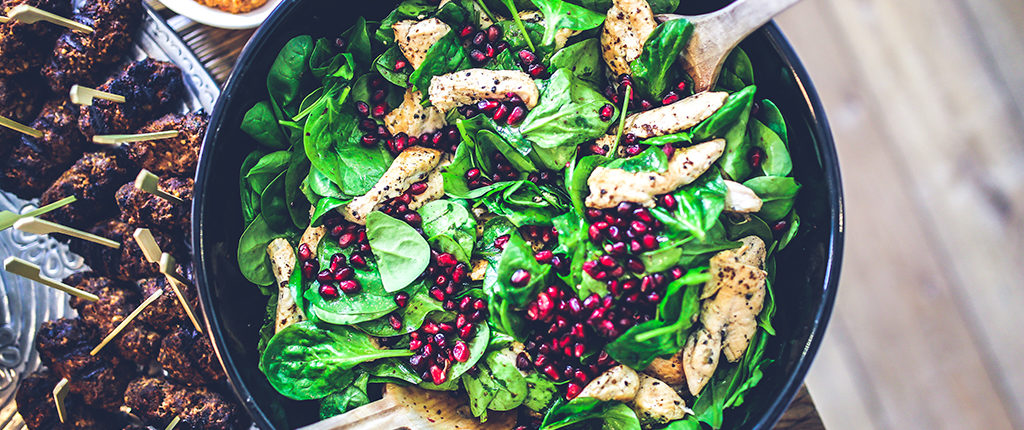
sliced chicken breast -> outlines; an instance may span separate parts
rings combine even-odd
[[[380,204],[387,200],[400,196],[413,184],[427,179],[429,173],[437,166],[441,159],[441,152],[436,150],[417,146],[404,150],[394,161],[381,178],[368,193],[352,200],[342,211],[346,219],[356,224],[365,224],[366,216]]]
[[[451,30],[449,26],[437,18],[431,18],[421,21],[407,20],[399,21],[392,26],[397,44],[414,69],[418,68],[426,58],[427,53],[431,47]]]
[[[387,128],[392,135],[403,133],[409,136],[417,137],[427,133],[432,133],[442,128],[447,124],[444,113],[433,106],[422,106],[421,102],[423,98],[421,93],[410,88],[405,93],[403,103],[386,115],[384,121]]]
[[[666,106],[631,115],[626,118],[624,133],[633,134],[642,139],[678,133],[690,129],[709,117],[722,107],[729,95],[727,92],[701,92]]]
[[[447,112],[458,106],[473,104],[482,100],[495,100],[504,101],[509,99],[509,94],[518,95],[530,109],[536,106],[540,96],[538,87],[529,75],[520,71],[477,69],[469,69],[432,78],[431,84],[428,92],[432,104],[443,112]]]
[[[725,211],[735,213],[755,213],[761,210],[763,202],[756,194],[753,190],[737,182],[726,180]]]
[[[267,252],[271,260],[273,273],[278,284],[278,294],[275,324],[275,332],[279,332],[286,327],[298,322],[306,320],[289,286],[289,279],[296,266],[296,257],[291,245],[285,238],[276,238],[268,245]]]
[[[623,365],[619,365],[606,371],[585,386],[578,397],[589,397],[598,399],[604,401],[611,401],[630,402],[635,398],[640,387],[640,376],[632,369]]]
[[[681,349],[678,353],[666,359],[660,358],[655,358],[648,367],[643,370],[643,373],[659,379],[670,385],[676,386],[684,384],[686,380],[683,368],[683,352]]]
[[[720,332],[712,332],[703,327],[690,334],[683,348],[683,368],[687,386],[691,394],[695,396],[699,394],[703,388],[710,380],[718,365],[722,344]]]
[[[588,207],[603,209],[614,207],[622,202],[632,202],[653,207],[655,196],[673,191],[681,186],[691,183],[707,171],[724,152],[726,143],[724,139],[718,139],[685,148],[678,149],[671,158],[666,172],[661,173],[649,172],[628,172],[622,169],[612,169],[598,166],[587,180],[590,192],[585,202]]]
[[[634,399],[630,404],[644,428],[651,428],[684,418],[689,410],[686,406],[684,401],[674,389],[664,382],[656,378],[641,373],[639,377],[639,388]]]
[[[612,6],[608,11],[603,28],[601,39],[603,58],[612,72],[615,76],[631,73],[630,63],[641,55],[644,46],[650,35],[657,27],[653,12],[647,0],[614,0]]]
[[[435,168],[428,173],[426,181],[427,188],[423,193],[413,196],[408,206],[412,210],[416,210],[428,203],[444,196],[444,180],[442,174],[443,169],[447,166],[451,164],[451,155],[445,154]]]

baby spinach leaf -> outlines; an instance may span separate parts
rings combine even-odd
[[[321,419],[325,419],[342,414],[352,409],[368,404],[370,400],[367,391],[367,387],[369,378],[367,374],[361,373],[351,384],[340,391],[331,394],[320,400],[320,406],[319,413]]]
[[[324,197],[319,199],[316,205],[310,221],[313,225],[319,225],[323,217],[343,207],[349,203],[352,199],[340,199],[332,197]]]
[[[341,91],[332,91],[318,101],[306,122],[304,136],[305,151],[313,166],[329,178],[347,195],[363,195],[371,189],[391,164],[392,156],[382,147],[365,148],[359,141],[362,135],[358,130],[358,119],[350,106],[344,103],[348,97],[348,88]]]
[[[425,239],[410,225],[378,211],[368,213],[366,220],[367,238],[377,263],[384,290],[390,293],[400,291],[408,286],[423,273],[430,261],[430,248]]]
[[[259,367],[273,387],[284,396],[297,400],[309,400],[322,398],[353,381],[355,376],[351,369],[361,363],[389,357],[403,357],[413,355],[412,350],[385,350],[377,348],[366,335],[352,328],[341,326],[320,327],[310,321],[303,321],[286,327],[272,338],[260,360]]]
[[[378,378],[386,378],[393,381],[398,381],[409,384],[419,384],[423,381],[415,371],[410,368],[406,359],[402,358],[387,358],[372,362],[360,364],[360,367],[370,374]]]
[[[529,22],[525,22],[520,19],[518,24],[515,20],[504,20],[496,23],[501,29],[504,36],[504,40],[510,44],[510,50],[514,52],[525,49],[531,49],[532,41],[539,41],[543,37],[544,29],[540,23]],[[520,22],[523,28],[518,27]]]
[[[270,101],[261,101],[247,111],[240,126],[241,130],[250,136],[260,144],[271,149],[286,149],[288,146],[288,141],[280,127],[276,118]]]
[[[607,162],[609,158],[599,155],[590,155],[582,158],[567,171],[566,176],[569,179],[566,181],[567,191],[578,215],[582,216],[585,212],[585,198],[589,193],[587,182],[594,169],[599,166]]]
[[[277,176],[284,172],[290,159],[290,155],[288,151],[278,151],[262,156],[258,161],[249,171],[245,173],[245,177],[252,189],[261,195],[264,191]]]
[[[780,251],[788,246],[795,237],[799,231],[800,221],[800,217],[794,209],[790,213],[787,219],[788,223],[788,227],[786,231],[779,240],[778,245],[778,249]]]
[[[784,143],[788,146],[788,134],[786,122],[779,108],[769,99],[763,99],[761,102],[761,110],[759,116],[763,119],[763,123],[780,137]]]
[[[654,14],[673,13],[678,9],[680,2],[679,0],[650,0],[649,3],[652,9]]]
[[[549,47],[554,45],[556,33],[562,29],[581,31],[597,28],[604,23],[605,15],[587,9],[561,0],[532,0],[544,16],[544,33],[540,45]]]
[[[750,59],[742,48],[737,47],[731,52],[723,66],[723,78],[719,82],[719,87],[731,91],[738,91],[745,87],[755,83],[752,65]]]
[[[237,258],[240,270],[245,278],[254,284],[261,286],[273,285],[274,277],[271,270],[269,257],[266,251],[267,245],[274,239],[283,235],[271,229],[266,222],[261,214],[256,216],[240,237],[237,252]]]
[[[616,115],[606,121],[601,118],[600,111],[608,102],[603,95],[586,82],[575,77],[569,69],[560,69],[553,74],[537,105],[527,116],[520,127],[523,136],[539,148],[552,150],[538,161],[550,170],[561,170],[575,153],[576,145],[602,137]]]
[[[763,176],[750,179],[743,184],[755,192],[763,203],[762,208],[758,215],[768,222],[774,222],[782,219],[789,213],[793,206],[797,195],[801,187],[792,177]]]
[[[746,130],[754,95],[757,87],[749,86],[742,90],[730,95],[724,106],[717,111],[710,117],[692,129],[693,141],[702,142],[715,137],[722,137],[726,139],[726,151],[717,163],[729,178],[739,181],[745,180],[749,176],[752,169],[748,161],[751,145],[747,137]]]
[[[309,175],[307,181],[311,191],[321,197],[332,197],[337,199],[346,200],[351,197],[342,192],[339,187],[335,184],[325,175],[313,166],[311,166]]]
[[[372,55],[371,44],[367,27],[367,23],[364,17],[358,16],[355,24],[341,34],[341,38],[346,41],[346,49],[352,56],[357,63],[365,70],[369,67],[373,58]]]
[[[548,411],[541,424],[540,430],[555,430],[565,428],[574,428],[578,424],[593,420],[600,420],[602,429],[629,430],[641,430],[640,423],[634,411],[624,404],[612,401],[606,402],[595,398],[583,397],[578,397],[566,403],[561,397]]]
[[[469,264],[476,238],[476,227],[477,223],[464,205],[450,200],[436,200],[425,205],[418,210],[422,220],[422,229],[429,241],[438,245],[445,252],[453,253],[461,261]]]
[[[291,219],[288,208],[288,203],[285,197],[285,178],[286,172],[281,172],[264,190],[260,198],[261,213],[269,228],[275,231],[285,231],[292,227]]]
[[[749,123],[749,129],[751,140],[755,146],[759,147],[765,152],[766,158],[761,162],[761,167],[765,174],[771,176],[787,176],[792,170],[792,163],[789,152],[785,144],[779,135],[755,118],[752,118]]]
[[[321,38],[317,40],[313,50],[309,58],[309,64],[310,70],[314,77],[321,80],[329,76],[343,78],[343,80],[350,80],[353,76],[355,68],[355,60],[351,54],[347,53],[335,53],[335,42],[326,38]]]
[[[310,35],[300,35],[288,41],[277,56],[267,76],[267,85],[271,99],[281,111],[290,117],[297,113],[301,87],[304,75],[307,69],[308,61],[314,47],[314,41]],[[283,119],[284,115],[278,115],[278,119]]]
[[[440,314],[445,313],[440,303],[429,296],[425,287],[421,285],[412,289],[408,305],[399,311],[402,322],[402,327],[399,331],[392,328],[386,317],[361,323],[357,326],[366,333],[379,337],[390,337],[405,334],[419,329],[427,318],[430,317],[437,321],[447,319],[447,317],[442,318]]]
[[[243,218],[243,225],[248,226],[258,214],[260,210],[260,197],[259,193],[251,187],[246,179],[247,174],[257,163],[263,154],[261,151],[257,150],[248,154],[244,160],[240,169],[239,180],[239,186],[241,203]]]
[[[537,373],[531,373],[525,377],[527,385],[527,395],[523,405],[534,411],[539,412],[546,411],[555,399],[557,395],[557,387],[551,380],[544,377]]]
[[[310,164],[304,152],[304,145],[297,144],[292,147],[289,163],[286,171],[284,183],[284,195],[289,215],[295,228],[304,229],[309,226],[310,219],[309,214],[310,205],[306,199],[300,198],[301,188],[302,182],[308,175],[310,168]]]
[[[764,332],[759,332],[750,343],[741,361],[737,365],[726,368],[720,368],[716,371],[711,380],[695,400],[692,407],[697,419],[714,429],[722,428],[724,418],[723,410],[731,406],[742,404],[744,395],[747,391],[758,383],[763,376],[762,367],[772,360],[763,358],[767,337]]]
[[[355,280],[359,282],[362,288],[360,293],[331,300],[325,299],[318,293],[319,283],[313,282],[302,296],[309,301],[310,307],[310,314],[319,319],[332,324],[354,324],[380,318],[397,309],[393,295],[385,291],[377,267],[376,259],[368,258],[366,269],[355,269]],[[329,267],[331,257],[335,254],[342,253],[347,259],[350,255],[350,249],[343,249],[333,240],[329,237],[319,242],[317,255],[321,267]]]
[[[397,46],[392,46],[374,60],[374,68],[388,81],[396,86],[404,88],[409,86],[409,73],[404,70],[399,71],[395,71],[395,66],[399,60],[403,60],[407,61],[401,51]]]
[[[549,69],[553,72],[566,68],[574,76],[595,85],[600,85],[604,78],[602,66],[603,62],[600,41],[596,38],[590,38],[568,46],[558,51],[551,57]]]
[[[630,63],[634,78],[637,84],[636,86],[644,97],[659,99],[664,95],[666,89],[675,79],[673,71],[677,69],[674,66],[680,54],[683,50],[693,31],[693,25],[685,19],[674,19],[661,24],[650,35],[644,45],[640,57]]]
[[[667,211],[662,208],[653,208],[652,213],[655,217],[665,224],[668,229],[689,234],[701,240],[706,236],[706,232],[717,222],[719,216],[724,209],[724,202],[726,190],[725,183],[720,174],[714,170],[703,175],[694,182],[679,189],[674,194],[678,203],[675,211]]]
[[[477,363],[483,357],[488,345],[490,334],[490,330],[488,324],[478,324],[471,338],[466,341],[469,347],[470,356],[466,362],[453,361],[448,372],[447,383],[439,385],[426,381],[418,385],[422,388],[440,391],[449,391],[457,388],[458,379]]]
[[[420,66],[410,75],[409,80],[410,85],[422,93],[426,97],[432,78],[472,67],[471,63],[455,32],[450,31],[431,46]]]
[[[534,257],[530,245],[518,234],[512,234],[501,256],[497,270],[498,294],[513,305],[517,307],[523,307],[531,300],[538,289],[546,286],[546,280],[552,266],[538,263]],[[522,286],[514,286],[511,282],[512,274],[519,270],[526,270],[530,275],[530,279]]]
[[[633,157],[616,159],[604,166],[610,169],[614,168],[624,170],[628,172],[663,172],[667,171],[668,165],[668,159],[663,150],[659,147],[652,146],[640,154]]]
[[[766,244],[771,244],[773,240],[773,234],[771,228],[760,218],[755,215],[749,215],[745,217],[733,220],[732,217],[726,217],[724,224],[727,232],[727,236],[732,240],[738,240],[751,235],[757,236],[763,240]]]
[[[776,308],[774,295],[770,281],[766,279],[766,295],[763,304],[762,310],[757,318],[758,324],[768,335],[775,336],[775,330],[771,323],[771,321],[775,314]]]
[[[690,130],[673,134],[658,136],[643,140],[642,143],[646,145],[662,147],[667,144],[671,144],[675,146],[679,146],[678,143],[689,143],[693,141],[692,129]],[[683,146],[689,146],[688,144]]]
[[[486,422],[488,405],[492,402],[497,395],[500,387],[497,387],[489,373],[483,369],[475,374],[466,374],[461,380],[469,398],[471,413],[482,422]]]

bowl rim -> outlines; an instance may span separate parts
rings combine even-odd
[[[770,429],[781,417],[800,388],[821,343],[833,309],[838,289],[844,242],[845,224],[845,206],[837,151],[824,108],[810,77],[793,48],[773,20],[757,31],[764,33],[770,46],[778,52],[783,65],[792,72],[804,104],[810,107],[812,134],[816,137],[829,201],[829,226],[823,289],[823,299],[814,316],[808,338],[794,371],[790,372],[782,385],[782,392],[771,403],[766,413],[752,423],[752,429]],[[255,401],[238,368],[228,353],[228,346],[223,336],[212,336],[223,330],[220,319],[212,311],[209,305],[213,299],[210,289],[204,287],[211,284],[204,264],[206,252],[204,245],[205,218],[199,215],[205,210],[205,199],[195,199],[192,204],[192,243],[195,261],[195,279],[208,333],[213,337],[214,352],[225,369],[228,384],[259,428],[275,428],[265,412]],[[300,2],[293,0],[283,0],[245,46],[221,94],[232,94],[239,84],[238,78],[256,52],[263,49],[272,35]],[[206,155],[220,135],[226,105],[232,102],[227,97],[219,97],[210,118],[210,123],[217,126],[207,131],[203,143],[196,175],[195,188],[201,191],[211,179],[211,158]]]

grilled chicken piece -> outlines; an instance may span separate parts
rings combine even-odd
[[[138,320],[148,325],[157,331],[163,333],[168,333],[177,330],[178,326],[184,324],[191,324],[176,294],[164,276],[141,280],[140,285],[144,297],[148,297],[161,288],[164,292],[158,299],[152,303],[139,315]],[[194,309],[198,309],[197,293],[194,286],[190,285],[180,286],[181,291]]]
[[[437,18],[432,18],[421,21],[409,20],[400,21],[392,25],[396,42],[400,50],[409,61],[414,69],[418,68],[425,59],[429,49],[451,30],[449,26]]]
[[[441,152],[436,150],[417,146],[405,150],[399,155],[377,183],[367,194],[354,199],[344,208],[343,213],[346,219],[354,223],[364,225],[366,216],[380,204],[390,199],[400,196],[413,184],[425,180],[429,172],[435,168],[441,160]]]
[[[183,200],[183,203],[172,203],[162,198],[144,191],[138,190],[132,182],[122,186],[114,196],[121,211],[121,220],[133,227],[156,229],[165,231],[184,236],[190,231],[190,212],[193,193],[194,180],[190,178],[163,177],[158,184],[158,189]]]
[[[181,417],[183,423],[194,428],[214,430],[226,430],[238,428],[242,417],[237,405],[217,393],[204,388],[188,389],[161,378],[144,376],[130,382],[124,394],[124,403],[143,418],[151,421],[168,422],[175,416]]]
[[[33,198],[40,195],[48,187],[81,156],[86,147],[85,139],[78,130],[77,121],[79,108],[66,99],[55,99],[47,103],[30,126],[42,132],[43,136],[38,139],[22,135],[13,148],[11,154],[2,161],[2,181],[6,190],[12,191],[24,198]]]
[[[303,313],[296,300],[289,285],[289,279],[296,266],[296,256],[289,242],[283,238],[277,238],[268,245],[267,252],[270,258],[274,275],[278,283],[278,292],[275,325],[275,332],[279,332],[289,325],[305,320]]]
[[[72,239],[69,244],[69,248],[77,254],[82,255],[87,265],[101,275],[129,282],[135,282],[139,279],[156,276],[160,276],[158,264],[149,262],[145,257],[133,236],[134,228],[116,219],[108,219],[87,230],[92,233],[121,243],[121,248],[115,249],[79,239]],[[172,236],[160,230],[152,230],[153,236],[162,250],[175,256],[180,256],[178,245]]]
[[[630,402],[635,398],[640,387],[640,376],[632,369],[624,365],[619,365],[606,371],[586,385],[580,393],[578,397],[589,397],[598,399],[604,401],[611,401]]]
[[[622,169],[596,167],[588,179],[590,193],[586,199],[586,206],[601,209],[614,207],[622,202],[631,202],[653,207],[655,196],[671,192],[684,185],[691,183],[707,171],[724,152],[726,144],[724,139],[717,139],[685,148],[677,149],[674,155],[670,158],[666,172],[628,172]]]
[[[763,202],[756,194],[753,190],[737,182],[726,180],[725,211],[735,213],[755,213],[761,210]]]
[[[727,284],[737,276],[746,277],[750,271],[759,270],[763,267],[766,256],[766,246],[763,240],[756,236],[746,236],[739,241],[743,244],[738,248],[719,252],[710,261],[710,269],[711,279],[705,283],[701,293],[701,300],[711,297],[723,286]]]
[[[209,119],[206,113],[189,113],[184,115],[174,114],[169,114],[154,121],[138,129],[137,133],[149,133],[162,131],[175,130],[179,131],[179,135],[174,138],[132,143],[121,146],[128,157],[142,168],[161,176],[194,177],[202,144]]]
[[[68,422],[61,424],[54,404],[52,392],[60,377],[48,370],[38,370],[20,381],[15,397],[18,412],[24,421],[27,428],[33,430],[105,430],[110,428],[109,417],[97,415],[97,410],[84,406],[80,397],[76,395],[70,395],[65,398],[65,406],[68,413]]]
[[[96,135],[117,134],[130,134],[148,122],[172,111],[180,101],[184,90],[183,76],[180,69],[172,63],[147,59],[128,64],[121,72],[108,80],[97,89],[124,96],[126,100],[123,104],[101,99],[94,100],[92,106],[82,106],[79,121],[79,127],[83,135],[90,140]]]
[[[214,352],[209,338],[188,326],[178,328],[164,337],[159,350],[158,361],[170,378],[189,386],[204,385],[225,380],[225,374]]]
[[[710,379],[717,367],[722,346],[722,342],[720,332],[712,332],[703,327],[690,334],[683,348],[683,368],[688,388],[691,394],[697,396]]]
[[[40,82],[33,77],[25,76],[18,76],[14,77],[0,77],[0,115],[22,123],[29,123],[39,110],[40,101],[40,94],[44,91]],[[0,125],[0,156],[5,155],[21,134]],[[4,58],[0,63],[0,67],[8,60]]]
[[[421,105],[422,93],[410,88],[406,91],[403,102],[399,107],[388,113],[384,120],[387,129],[393,135],[404,133],[409,136],[420,136],[426,133],[431,133],[441,129],[447,124],[444,113],[434,106],[425,107]]]
[[[653,12],[647,0],[614,0],[611,8],[608,10],[601,37],[603,58],[614,76],[633,73],[629,64],[641,55],[644,46],[650,35],[657,27]]]
[[[435,168],[428,173],[426,180],[427,189],[422,193],[417,195],[413,195],[408,206],[410,210],[416,210],[421,207],[430,202],[440,198],[444,195],[444,180],[442,174],[444,168],[451,164],[452,158],[449,154],[444,154],[441,160]]]
[[[659,358],[655,358],[648,367],[643,370],[643,373],[659,379],[670,385],[675,386],[684,384],[686,380],[683,368],[683,352],[681,349],[678,353],[667,359]]]
[[[143,7],[139,0],[89,0],[71,19],[93,27],[94,32],[87,34],[67,30],[58,39],[47,64],[42,68],[42,73],[55,93],[66,93],[73,84],[95,86],[106,76],[110,68],[122,60],[133,43],[136,30],[141,22]]]
[[[99,328],[100,333],[109,333],[129,315],[140,303],[137,286],[131,283],[115,281],[93,272],[80,272],[63,279],[65,284],[96,294],[101,300],[94,302],[75,297],[70,298],[70,306],[77,310],[83,320]],[[132,324],[123,330],[113,342],[120,356],[139,365],[148,365],[156,355],[160,340],[159,334],[140,324]]]
[[[509,94],[518,95],[530,109],[534,108],[539,101],[539,88],[528,74],[520,71],[477,69],[469,69],[432,78],[429,93],[431,103],[443,112],[447,112],[458,106],[473,104],[482,100],[492,100],[505,101],[509,99]]]
[[[625,121],[624,133],[632,134],[642,139],[678,133],[691,128],[709,117],[722,107],[729,94],[725,92],[702,92],[668,105],[628,116]]]
[[[44,219],[80,229],[88,228],[98,221],[116,214],[116,204],[113,196],[119,186],[125,183],[136,172],[129,161],[117,155],[96,152],[86,154],[64,173],[42,194],[40,205],[46,205],[72,195],[77,196],[77,201],[41,216]]]
[[[676,391],[664,382],[656,378],[641,374],[639,378],[639,387],[635,397],[630,404],[645,428],[650,428],[683,418],[689,412],[683,400]]]
[[[39,22],[32,24],[27,24],[17,21],[11,21],[0,24],[0,76],[12,76],[39,69],[45,61],[60,33],[60,27],[46,22]],[[72,9],[72,2],[68,0],[5,0],[0,5],[0,15],[7,16],[14,7],[21,5],[29,5],[62,16],[70,16]]]

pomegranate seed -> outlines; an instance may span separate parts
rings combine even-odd
[[[665,144],[662,148],[664,154],[665,154],[668,159],[670,159],[674,156],[675,152],[675,148],[670,144]]]
[[[545,264],[550,264],[553,258],[554,258],[554,254],[549,250],[543,250],[535,253],[535,259],[538,263]]]
[[[605,245],[605,250],[611,254],[620,256],[625,255],[627,251],[627,245],[623,242],[616,242],[616,243]]]
[[[505,246],[510,239],[510,235],[504,235],[497,238],[496,238],[494,242],[494,246],[500,250],[504,250]]]
[[[586,346],[582,343],[576,343],[573,347],[573,356],[578,358],[582,357],[585,352],[586,348]]]
[[[529,282],[531,276],[529,272],[523,269],[517,269],[512,275],[510,279],[511,282],[514,287],[518,287],[520,288],[526,286]]]
[[[612,268],[610,267],[615,267],[617,264],[614,258],[607,254],[600,256],[598,260],[598,261],[602,266]]]
[[[418,226],[421,224],[422,220],[421,216],[415,212],[410,212],[403,215],[403,220],[407,223],[413,226]]]
[[[527,67],[527,72],[534,78],[541,78],[546,73],[546,69],[543,65],[537,64],[532,64]]]
[[[456,326],[460,328],[466,325],[468,322],[465,314],[459,314],[457,317],[456,322]]]
[[[486,316],[483,310],[478,310],[476,311],[475,311],[471,314],[469,316],[470,321],[475,322],[479,322],[483,321]]]
[[[319,294],[325,299],[335,299],[339,297],[338,289],[334,286],[329,284],[324,284],[319,287]]]
[[[437,334],[440,330],[438,324],[433,321],[428,321],[422,326],[422,331],[429,334]]]
[[[491,43],[495,43],[499,41],[502,36],[502,32],[500,27],[496,25],[491,25],[487,30],[487,38]]]
[[[493,58],[497,55],[497,51],[493,44],[488,43],[485,47],[485,51],[484,49],[485,54],[489,59]]]
[[[676,200],[674,196],[670,194],[667,194],[662,196],[660,200],[660,204],[667,209],[671,210],[675,209],[676,205]]]
[[[315,273],[317,272],[318,264],[316,260],[310,259],[302,263],[301,268],[302,275],[304,279],[312,279]]]
[[[680,81],[676,86],[677,91],[681,92],[685,92],[687,88],[687,83],[684,81]]]
[[[355,106],[358,114],[365,117],[370,115],[370,108],[368,104],[366,102],[360,101],[356,102]]]
[[[357,237],[356,235],[350,232],[348,232],[340,235],[338,239],[338,245],[342,248],[346,248],[352,245],[355,241]]]
[[[658,242],[655,236],[647,234],[642,237],[642,241],[643,247],[647,250],[652,250],[658,248]]]
[[[445,347],[447,343],[446,336],[442,333],[438,333],[433,336],[432,343],[436,345],[441,348]],[[441,330],[443,326],[439,325],[439,330]]]
[[[520,106],[516,106],[511,112],[508,117],[507,121],[506,121],[508,125],[514,125],[519,123],[525,118],[526,114],[526,110]]]
[[[474,325],[470,324],[466,324],[466,325],[460,328],[459,331],[459,337],[463,338],[464,339],[469,339],[472,334],[474,327]]]
[[[415,369],[420,369],[424,363],[424,356],[418,354],[410,357],[409,360],[410,365]]]
[[[349,280],[353,278],[355,273],[353,269],[349,267],[342,267],[332,272],[332,276],[334,281],[342,281]]]
[[[476,30],[473,26],[469,25],[465,26],[460,32],[460,37],[465,38],[469,37],[474,34]]]
[[[588,235],[591,241],[598,242],[601,240],[602,233],[601,229],[596,225],[598,224],[594,224],[589,227],[588,231]]]
[[[461,340],[457,340],[454,345],[452,349],[452,355],[455,360],[459,362],[467,362],[469,358],[469,350],[467,344]]]
[[[634,232],[638,234],[642,234],[647,232],[649,228],[647,224],[641,221],[633,221],[630,225],[630,229]]]
[[[349,294],[355,294],[361,292],[361,286],[358,281],[354,280],[347,280],[339,283],[339,287],[344,293]]]
[[[772,225],[771,229],[775,232],[780,232],[784,230],[788,227],[788,222],[785,220],[780,220]]]
[[[662,104],[664,105],[668,105],[676,102],[680,100],[681,98],[678,93],[673,92],[669,92],[662,100]]]
[[[764,151],[760,148],[755,148],[751,153],[749,157],[749,162],[752,167],[756,168],[760,166],[764,159],[765,155]]]
[[[505,121],[508,117],[510,110],[507,104],[501,104],[495,111],[492,118],[496,121],[500,122]]]
[[[640,101],[640,108],[643,112],[644,111],[650,110],[654,108],[654,104],[650,101],[645,99]]]
[[[301,243],[298,248],[298,256],[300,261],[309,260],[312,256],[312,252],[308,244],[304,243]]]
[[[609,121],[611,120],[615,110],[613,104],[605,104],[599,111],[599,116],[602,121]]]
[[[395,303],[401,308],[407,307],[410,296],[406,293],[402,292],[397,294],[394,298]]]
[[[551,379],[555,381],[559,380],[561,376],[559,372],[553,365],[549,364],[543,367],[543,372]]]
[[[434,347],[430,344],[431,340],[429,337],[424,343],[422,349],[422,353],[426,356],[432,356],[434,353]]]
[[[448,311],[452,311],[456,310],[457,306],[457,305],[454,301],[450,299],[447,299],[443,301],[443,308]]]
[[[454,266],[459,263],[453,254],[447,253],[442,253],[437,257],[437,261],[440,266],[445,267],[450,267]]]
[[[372,112],[372,116],[379,119],[383,118],[385,116],[387,108],[385,104],[380,104],[373,107]]]
[[[598,267],[598,261],[585,261],[582,266],[583,271],[592,277],[598,272],[597,265]]]
[[[617,241],[622,240],[622,235],[620,229],[616,226],[613,225],[608,227],[606,234],[610,240]]]
[[[548,294],[543,292],[538,294],[537,301],[537,308],[541,319],[545,319],[551,312],[554,308],[554,304]]]
[[[482,50],[475,49],[470,52],[470,57],[475,63],[480,64],[485,63],[488,59],[486,55]]]
[[[362,137],[361,142],[364,146],[370,147],[374,145],[378,142],[378,136],[374,135],[367,134]]]
[[[492,113],[502,104],[495,100],[483,100],[477,103],[477,108],[481,111],[487,113]]]
[[[423,345],[423,341],[416,339],[412,339],[411,341],[410,339],[409,349],[413,351],[420,349]]]
[[[527,50],[522,50],[518,52],[518,56],[523,63],[528,65],[536,63],[538,61],[538,57],[533,53]]]
[[[396,72],[401,71],[407,67],[408,65],[407,61],[404,59],[399,59],[395,61],[394,69]]]
[[[366,268],[367,265],[365,259],[366,258],[359,254],[352,254],[349,258],[350,264],[358,268]]]
[[[436,365],[431,365],[430,370],[431,378],[434,384],[439,385],[443,384],[447,380],[447,376],[444,370]]]
[[[435,286],[429,290],[429,294],[435,299],[439,301],[443,301],[445,299],[445,295],[444,291],[439,288]]]
[[[478,178],[481,176],[481,170],[477,168],[472,168],[467,171],[465,175],[466,179],[471,180]]]
[[[332,271],[328,269],[324,269],[319,272],[316,277],[317,281],[323,284],[328,282],[333,281],[333,275]]]
[[[584,299],[583,303],[583,307],[588,310],[592,310],[597,309],[600,305],[601,298],[598,294],[593,293],[585,299]]]
[[[452,281],[457,283],[461,283],[465,281],[469,270],[468,266],[464,263],[458,263],[452,271],[451,275]]]
[[[402,326],[402,322],[400,318],[393,314],[390,314],[388,320],[389,318],[389,323],[391,327],[395,330],[401,330]]]
[[[487,40],[487,36],[485,32],[483,31],[479,31],[474,35],[472,40],[472,44],[478,46],[482,46]]]

